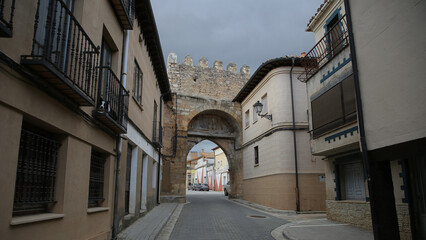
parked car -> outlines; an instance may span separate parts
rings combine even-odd
[[[194,186],[194,190],[197,191],[209,191],[209,186],[207,184],[203,183],[204,184],[193,184],[197,186]]]
[[[229,195],[230,191],[230,182],[227,182],[224,186],[224,195],[227,196]]]
[[[195,183],[194,185],[193,183],[190,190],[196,191],[200,188],[201,184]]]

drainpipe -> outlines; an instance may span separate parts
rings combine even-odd
[[[120,133],[116,138],[116,148],[117,152],[116,163],[116,172],[115,181],[113,215],[113,216],[112,239],[116,239],[116,236],[118,232],[118,196],[119,184],[121,160],[122,140],[125,137]],[[125,30],[123,36],[122,57],[121,80],[121,84],[126,88],[127,68],[128,56],[129,34],[129,30]]]
[[[366,142],[365,129],[361,96],[357,62],[357,55],[356,55],[354,39],[352,28],[351,10],[350,9],[349,0],[344,0],[344,4],[346,11],[347,24],[350,49],[352,61],[352,66],[354,79],[354,83],[356,98],[356,102],[358,119],[358,123],[360,139],[360,145],[367,182],[368,187],[369,191],[370,202],[371,202],[370,206],[372,219],[373,231],[375,239],[380,239],[378,228],[377,223],[378,225],[375,206],[376,199],[374,191],[372,191],[373,187],[371,179],[370,161],[368,155],[368,150]]]
[[[296,210],[300,212],[300,198],[299,187],[298,166],[298,161],[297,156],[298,158],[297,151],[296,135],[295,118],[294,101],[293,84],[293,77],[292,77],[295,60],[293,56],[292,58],[292,63],[290,73],[290,83],[291,93],[292,113],[292,126],[293,138],[294,154],[295,168],[296,192]]]

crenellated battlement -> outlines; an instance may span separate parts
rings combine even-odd
[[[250,67],[246,65],[241,66],[239,73],[237,70],[237,65],[232,62],[227,65],[224,71],[223,62],[219,60],[215,60],[210,68],[208,58],[203,57],[199,59],[198,64],[194,67],[194,60],[190,55],[186,55],[182,63],[179,65],[177,55],[174,53],[169,53],[167,61],[167,70],[172,91],[180,94],[205,98],[211,98],[228,100],[232,100],[248,80],[250,76]]]
[[[229,71],[235,73],[237,73],[237,66],[235,63],[231,62],[227,65],[226,70],[223,69],[223,62],[220,60],[214,60],[212,69],[220,70],[225,71]],[[168,61],[167,63],[168,67],[174,64],[178,65],[177,59],[177,55],[174,53],[170,53],[168,57]],[[208,63],[209,65],[209,62],[207,58],[203,57],[198,61],[198,66],[202,68],[209,68]],[[182,64],[188,66],[194,66],[193,62],[193,58],[190,55],[186,55]],[[240,69],[239,73],[242,74],[246,75],[250,75],[250,67],[245,64],[240,68]]]

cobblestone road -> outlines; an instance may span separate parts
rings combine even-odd
[[[188,203],[184,207],[170,237],[171,240],[185,240],[189,239],[206,240],[223,240],[227,239],[244,240],[251,240],[274,239],[270,234],[272,230],[289,222],[272,216],[240,205],[230,201],[220,192],[201,192],[187,191],[187,199]],[[251,216],[266,216],[266,218],[250,217]]]

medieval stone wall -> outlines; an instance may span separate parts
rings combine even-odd
[[[223,149],[228,158],[231,176],[231,197],[242,197],[242,154],[238,149],[242,143],[241,128],[242,124],[241,113],[241,104],[231,101],[246,83],[249,79],[250,71],[249,67],[245,65],[237,72],[236,64],[230,63],[225,71],[221,61],[215,61],[212,68],[208,68],[208,60],[203,58],[199,61],[198,66],[194,66],[190,56],[186,56],[182,64],[178,64],[177,56],[172,53],[168,56],[168,75],[173,95],[173,99],[165,105],[163,123],[163,158],[162,201],[185,202],[186,188],[186,157],[191,148],[199,142],[205,139],[213,141]]]
[[[223,63],[218,60],[214,61],[212,69],[208,67],[208,60],[204,57],[200,59],[197,66],[193,66],[193,59],[188,54],[185,58],[182,64],[178,64],[177,57],[174,53],[170,53],[168,59],[168,74],[172,92],[182,95],[221,100],[230,101],[234,98],[248,80],[250,73],[250,69],[247,65],[243,65],[238,73],[236,63],[229,63],[225,71],[223,68]]]

